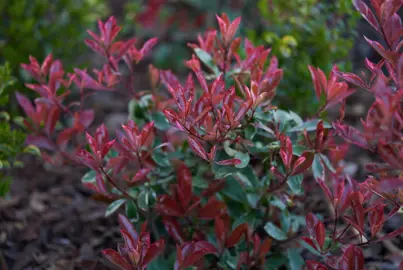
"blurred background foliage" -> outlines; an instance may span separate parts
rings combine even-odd
[[[9,169],[23,166],[22,162],[17,159],[20,152],[31,152],[34,148],[24,146],[25,136],[26,136],[24,130],[14,126],[21,126],[22,117],[11,117],[9,113],[5,111],[0,111],[0,197],[5,195],[9,189],[11,179],[9,175]],[[8,63],[0,66],[0,108],[5,108],[9,101],[9,95],[6,90],[15,84],[16,80],[11,75],[11,70]]]
[[[155,64],[161,68],[173,68],[179,71],[183,70],[183,60],[190,57],[190,50],[186,47],[186,43],[195,40],[198,32],[203,31],[215,24],[215,14],[226,12],[232,20],[238,16],[242,16],[241,30],[239,34],[247,36],[256,45],[263,45],[267,47],[272,47],[272,55],[279,57],[280,67],[284,69],[284,78],[278,90],[278,106],[285,109],[292,109],[305,116],[313,113],[316,109],[312,88],[311,79],[307,66],[312,65],[319,67],[328,74],[335,63],[343,70],[351,70],[352,66],[347,60],[354,43],[356,23],[359,17],[350,0],[327,1],[311,0],[221,0],[214,1],[198,0],[160,0],[132,1],[128,0],[126,4],[125,15],[126,29],[131,32],[135,31],[137,35],[145,37],[158,36],[162,38],[162,43],[155,50],[153,55]]]
[[[22,73],[19,64],[28,62],[28,55],[34,55],[41,62],[51,51],[57,59],[58,58],[62,59],[67,69],[73,65],[77,65],[78,57],[86,50],[83,40],[86,35],[86,29],[95,27],[97,19],[104,17],[107,13],[107,3],[103,0],[2,0],[0,3],[0,63],[8,62],[11,68],[12,75],[18,78],[19,82],[28,80],[27,74]]]

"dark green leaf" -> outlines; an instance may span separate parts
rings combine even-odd
[[[299,252],[295,249],[290,248],[287,250],[287,254],[289,262],[289,263],[291,270],[300,270],[304,264],[304,259],[301,257],[300,252]]]
[[[250,159],[250,157],[248,153],[238,152],[237,152],[234,157],[235,158],[240,160],[241,162],[242,163],[234,166],[237,168],[242,168],[246,167],[249,163]]]
[[[312,131],[316,130],[317,124],[320,120],[321,119],[316,119],[305,122],[301,125],[299,125],[288,130],[288,132],[300,132],[305,130],[306,129],[308,131]],[[324,121],[323,124],[324,128],[331,128],[331,125],[328,123]]]
[[[274,224],[272,222],[268,222],[264,227],[265,231],[272,237],[277,240],[282,241],[286,240],[287,239],[287,235],[279,228]]]
[[[84,183],[95,183],[96,181],[96,172],[93,170],[90,171],[85,174],[84,175],[81,180]]]
[[[323,176],[324,170],[323,166],[322,165],[321,160],[318,154],[315,154],[314,160],[312,166],[313,176],[314,174],[315,179],[319,179],[318,178]]]
[[[290,188],[295,195],[302,195],[303,193],[303,189],[302,185],[303,179],[303,174],[297,174],[299,175],[292,176],[291,175],[287,181],[287,183]]]
[[[107,217],[109,216],[119,209],[126,201],[126,199],[120,199],[116,200],[110,204],[109,205],[106,210],[105,215],[105,217]]]

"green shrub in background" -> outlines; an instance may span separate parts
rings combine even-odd
[[[352,0],[325,1],[311,0],[258,0],[257,4],[260,14],[261,21],[252,29],[246,29],[248,38],[256,44],[263,44],[273,49],[273,54],[279,57],[279,61],[284,70],[284,75],[288,80],[283,80],[278,90],[278,94],[282,107],[287,107],[293,104],[298,112],[304,114],[312,113],[315,107],[305,105],[315,103],[309,82],[310,75],[305,66],[310,65],[317,66],[329,73],[334,63],[344,70],[351,70],[351,65],[347,64],[346,60],[353,44],[355,33],[355,25],[360,15],[352,7]]]
[[[1,0],[0,5],[0,63],[9,62],[13,75],[22,80],[27,80],[26,76],[20,72],[19,64],[27,61],[28,55],[32,55],[42,60],[48,53],[52,52],[57,58],[62,59],[68,69],[69,64],[76,64],[81,51],[85,47],[81,42],[86,29],[93,25],[95,21],[103,16],[106,10],[105,0]]]
[[[23,167],[23,163],[18,158],[18,154],[25,152],[39,154],[39,149],[33,145],[25,146],[24,143],[26,135],[25,130],[21,129],[23,118],[18,116],[11,117],[9,113],[0,110],[0,197],[6,195],[9,189],[11,181],[9,174],[11,168]],[[15,84],[16,80],[12,77],[8,63],[4,65],[0,66],[0,108],[6,107],[9,102],[9,95],[6,90]]]
[[[135,30],[137,36],[149,37],[154,36],[163,37],[160,44],[154,51],[154,62],[157,67],[162,68],[170,67],[177,71],[185,59],[189,57],[190,51],[184,44],[189,41],[196,38],[196,33],[204,30],[214,25],[215,15],[225,11],[232,19],[238,16],[242,16],[243,20],[240,31],[242,35],[246,35],[255,45],[262,44],[273,48],[273,55],[277,56],[288,80],[283,80],[278,90],[279,107],[295,107],[297,112],[303,115],[307,115],[315,110],[316,106],[306,106],[316,102],[311,89],[309,72],[306,68],[307,64],[321,67],[326,73],[331,71],[332,63],[336,63],[344,70],[352,69],[345,61],[353,44],[355,24],[359,17],[352,5],[351,0],[326,1],[310,0],[228,0],[210,1],[200,0],[158,1],[148,0],[141,3],[137,0],[128,0],[126,7],[126,29]]]

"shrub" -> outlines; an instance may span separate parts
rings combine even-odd
[[[22,167],[23,163],[18,158],[19,154],[24,152],[33,153],[39,153],[39,149],[32,145],[24,147],[24,143],[26,135],[25,131],[21,128],[23,119],[19,116],[10,116],[10,114],[2,110],[0,113],[0,196],[4,196],[8,193],[11,181],[10,169]],[[7,93],[6,89],[15,83],[15,79],[10,74],[10,69],[8,63],[7,63],[0,67],[0,107],[3,109],[9,101],[9,96]]]
[[[271,104],[283,74],[275,56],[269,57],[270,49],[253,46],[250,41],[235,36],[241,19],[229,20],[227,15],[217,16],[219,30],[211,30],[200,36],[197,44],[189,44],[195,53],[185,64],[192,72],[184,83],[169,70],[158,70],[150,65],[151,90],[135,92],[133,68],[156,45],[157,39],[147,40],[140,49],[136,48],[134,39],[116,41],[120,28],[113,17],[99,24],[99,34],[89,31],[91,38],[84,43],[106,59],[105,65],[91,74],[76,68],[72,74],[65,74],[61,62],[48,56],[41,65],[33,57],[23,66],[39,83],[26,85],[40,95],[33,104],[23,94],[17,94],[17,99],[29,118],[25,123],[31,132],[26,141],[40,147],[44,160],[56,166],[67,162],[83,164],[91,170],[82,177],[83,184],[93,190],[101,200],[110,202],[106,212],[107,217],[124,206],[126,215],[118,215],[124,244],[119,244],[117,250],[107,249],[103,252],[106,258],[119,269],[184,269],[191,266],[204,269],[275,269],[285,266],[296,270],[304,266],[309,269],[364,269],[364,257],[362,249],[372,243],[402,235],[402,227],[381,236],[380,231],[387,220],[401,212],[402,197],[401,160],[401,131],[402,123],[401,94],[403,56],[399,52],[402,25],[396,13],[401,4],[396,1],[373,1],[374,15],[361,0],[355,0],[354,5],[385,39],[388,48],[374,41],[367,40],[384,59],[379,63],[366,62],[371,75],[364,77],[342,72],[335,66],[327,77],[319,67],[309,67],[320,108],[316,116],[305,121],[292,111],[279,109]],[[124,91],[132,94],[133,99],[130,103],[131,119],[116,132],[116,138],[111,139],[105,124],[91,131],[94,113],[83,104],[90,94],[103,91]],[[348,150],[348,144],[336,144],[335,135],[378,155],[384,163],[367,165],[370,174],[366,180],[360,182],[345,174],[340,162]],[[369,111],[361,132],[343,122],[345,100],[355,91],[350,84],[369,90],[375,94],[375,101]],[[314,215],[304,202],[309,200],[304,188],[313,181],[323,192],[323,202],[330,204],[330,216]],[[321,117],[326,110],[340,104],[340,118],[331,123]],[[65,102],[73,87],[78,88],[82,99],[69,103]],[[58,127],[58,120],[62,117],[72,117],[72,126]],[[310,251],[317,260],[304,261],[303,257],[312,258],[304,250]],[[167,94],[159,90],[162,86],[168,89]]]

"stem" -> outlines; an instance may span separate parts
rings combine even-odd
[[[111,178],[103,168],[102,166],[99,166],[99,168],[106,178],[108,182],[123,194],[127,199],[131,199],[131,200],[135,201],[133,197],[132,197],[123,189],[117,185],[115,181]]]

